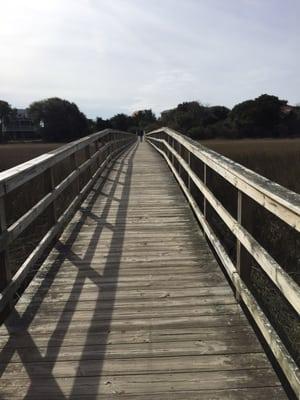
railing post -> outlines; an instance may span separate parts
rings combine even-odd
[[[175,142],[174,138],[172,138],[172,142],[171,146],[174,151]],[[172,162],[171,160],[173,167],[174,165],[174,155],[172,152],[171,158]]]
[[[77,170],[78,166],[76,155],[76,152],[75,152],[70,156],[71,166],[72,170],[75,171]],[[80,177],[79,174],[75,181],[76,185],[76,193],[77,195],[80,191]]]
[[[100,151],[99,153],[100,148],[100,144],[99,140],[96,140],[95,143],[95,148],[97,155],[96,159],[97,169],[98,170],[100,166]]]
[[[110,155],[114,152],[115,148],[115,135],[113,132],[112,137],[112,143],[110,149]]]
[[[236,269],[239,275],[241,276],[241,244],[239,240],[240,239],[237,239],[236,244]],[[239,190],[238,189],[237,196],[237,221],[240,225],[242,222],[242,192]],[[240,296],[238,292],[236,292],[236,298],[239,302],[240,300]]]
[[[182,155],[181,153],[182,149],[181,143],[179,143],[178,141],[178,153],[181,157]],[[178,171],[180,178],[181,176],[181,164],[178,160]]]
[[[86,161],[89,160],[90,160],[91,156],[90,145],[88,144],[85,148],[85,153]],[[88,170],[89,174],[89,178],[93,177],[92,176],[92,170],[91,165],[89,165]]]
[[[111,135],[108,141],[109,143],[107,156],[108,156],[112,153],[114,146],[114,135],[112,132]]]
[[[7,248],[4,248],[0,253],[0,291],[2,292],[9,283],[11,280],[11,269],[9,263],[9,256]],[[7,227],[6,214],[4,197],[0,197],[0,234],[4,232],[6,232],[5,231]],[[1,321],[8,314],[11,308],[11,303],[9,302],[6,308],[2,314],[1,312]]]
[[[166,147],[165,151],[166,155],[171,162],[170,157],[171,159],[171,154],[170,149],[169,151]],[[167,142],[171,148],[171,137],[167,134],[166,133],[167,137]]]
[[[53,168],[50,167],[49,172],[48,179],[49,177],[49,188],[51,192],[54,190],[55,186],[54,172]],[[55,225],[58,219],[56,203],[55,199],[51,204],[51,210],[53,222],[53,225]]]
[[[43,175],[44,181],[44,189],[47,194],[52,193],[55,188],[54,170],[53,167],[49,167],[44,173]],[[58,213],[57,204],[57,200],[52,200],[49,206],[49,219],[51,226],[55,226],[57,222],[59,217]],[[54,238],[53,239],[53,243],[58,239],[58,235]]]
[[[188,189],[190,193],[191,191],[191,180],[189,172],[188,174]],[[191,167],[191,159],[190,154],[191,154],[189,150],[187,150],[188,152],[188,165],[190,169]]]
[[[205,195],[203,195],[203,213],[205,220],[207,216],[207,203]],[[207,166],[204,162],[203,178],[203,182],[206,187],[207,185]]]

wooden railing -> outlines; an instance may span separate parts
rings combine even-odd
[[[247,309],[252,317],[294,391],[300,398],[300,374],[297,365],[260,305],[255,296],[246,283],[249,272],[249,266],[243,259],[241,250],[246,251],[255,261],[299,317],[300,309],[300,293],[299,286],[271,255],[243,225],[242,220],[244,211],[243,206],[243,199],[247,197],[277,217],[296,232],[300,232],[300,195],[290,191],[192,140],[169,128],[162,128],[147,134],[147,140],[165,159],[187,198],[203,230],[236,291],[236,296]],[[218,179],[223,179],[232,186],[237,193],[235,217],[230,213],[207,184],[208,173],[218,174]],[[208,206],[212,209],[234,236],[236,243],[235,247],[236,251],[235,257],[230,257],[223,244],[224,237],[218,237],[207,216]],[[197,201],[191,190],[192,186],[199,190],[203,198],[202,202]],[[200,175],[199,168],[195,168],[195,160],[202,164]],[[262,226],[267,221],[261,221]]]
[[[124,132],[107,129],[63,146],[53,151],[0,173],[0,313],[6,314],[25,279],[37,262],[62,231],[105,168],[124,150],[136,140],[135,135]]]

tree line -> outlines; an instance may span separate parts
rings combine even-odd
[[[223,106],[208,106],[196,101],[184,102],[169,110],[163,111],[158,119],[151,109],[139,110],[130,115],[119,113],[108,119],[98,117],[94,120],[88,118],[81,112],[76,104],[59,98],[50,98],[32,103],[28,109],[28,114],[36,126],[44,141],[67,141],[74,140],[88,134],[108,128],[132,132],[142,129],[148,131],[164,126],[175,129],[196,140],[219,138],[217,137],[232,139],[270,137],[291,137],[300,136],[300,106],[290,106],[287,101],[274,96],[264,94],[252,100],[248,100],[238,104],[231,109]],[[15,115],[15,110],[5,101],[0,100],[0,119],[1,125],[9,122]]]
[[[205,106],[196,101],[179,104],[176,108],[162,112],[160,120],[162,124],[178,130],[194,139],[202,139],[225,138],[231,139],[250,138],[275,137],[273,138],[300,136],[300,106],[290,106],[286,100],[282,100],[275,96],[264,94],[254,99],[245,101],[234,106],[231,110],[223,106]]]

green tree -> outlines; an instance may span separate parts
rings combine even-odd
[[[121,113],[112,117],[109,121],[112,129],[120,130],[124,131],[128,131],[129,129],[132,125],[132,118],[125,114]]]
[[[109,128],[111,128],[111,122],[109,120],[105,120],[100,117],[97,117],[95,123],[96,131],[100,131]]]
[[[0,141],[2,141],[4,140],[3,133],[3,125],[7,123],[12,115],[13,114],[13,110],[7,101],[0,100]]]
[[[228,108],[221,106],[215,106],[213,107],[205,106],[196,101],[192,101],[190,102],[186,102],[179,104],[176,108],[162,112],[160,120],[161,125],[166,125],[178,130],[194,138],[201,139],[214,137],[215,133],[215,129],[205,129],[226,119],[230,111]]]
[[[228,116],[230,112],[230,111],[227,107],[221,106],[213,106],[211,107],[206,107],[204,111],[203,120],[203,125],[206,126],[218,123],[225,120]]]
[[[204,117],[205,111],[205,107],[195,100],[190,102],[186,102],[179,104],[176,108],[162,112],[161,115],[160,122],[162,125],[166,125],[172,128],[177,129],[187,134],[189,129],[201,125]]]
[[[76,104],[59,98],[51,98],[39,101],[38,101],[31,104],[29,108],[29,114],[35,123],[40,124],[41,133],[44,140],[49,141],[70,141],[81,137],[88,133],[88,128],[89,128],[87,119],[83,113],[78,108]]]
[[[244,137],[248,137],[277,136],[278,129],[276,129],[277,125],[281,123],[285,116],[282,111],[283,107],[287,105],[287,100],[281,100],[277,97],[264,94],[253,100],[247,100],[235,106],[230,113],[229,118],[234,127],[239,131],[239,136]]]
[[[141,110],[137,111],[132,114],[132,122],[133,126],[139,129],[146,129],[157,121],[156,118],[155,114],[153,113],[151,109],[144,109],[146,110]]]
[[[288,134],[291,136],[299,136],[300,134],[300,106],[296,106],[291,109],[286,115],[283,121],[288,130]],[[282,131],[280,131],[281,135],[282,137]]]

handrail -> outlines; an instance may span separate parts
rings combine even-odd
[[[118,154],[136,141],[136,136],[126,132],[108,129],[96,133],[65,145],[53,151],[42,155],[22,164],[0,173],[0,287],[2,291],[0,295],[0,313],[8,309],[13,298],[31,269],[53,241],[62,231],[94,184],[108,164],[116,158]],[[51,226],[44,236],[39,237],[39,244],[27,257],[18,270],[13,273],[10,263],[10,255],[9,246],[45,211],[51,206]],[[47,185],[50,189],[30,209],[25,211],[17,220],[8,225],[7,221],[6,204],[8,194],[26,183],[36,177],[40,177],[48,181]],[[63,213],[59,215],[56,205],[57,198],[76,181],[76,191],[74,197]],[[71,166],[71,172],[56,184],[54,180],[54,167],[59,167],[61,162],[68,162]],[[80,188],[79,179],[83,173],[88,174],[88,180]],[[84,160],[80,165],[77,160],[77,153],[84,149]],[[90,146],[94,146],[95,151],[92,155]],[[95,168],[94,173],[91,167]]]
[[[147,134],[147,136],[163,132],[183,145],[192,153],[216,172],[221,173],[224,178],[234,186],[239,189],[265,208],[295,229],[300,233],[300,195],[264,177],[245,167],[222,155],[202,145],[172,129],[166,127],[158,129]]]
[[[60,161],[84,148],[90,144],[107,137],[111,134],[118,134],[127,135],[132,138],[133,134],[127,132],[110,129],[103,130],[64,145],[56,149],[28,161],[6,170],[0,173],[0,196],[10,192],[19,186],[25,183]]]
[[[253,295],[246,286],[243,279],[241,260],[241,244],[247,250],[256,261],[298,314],[300,313],[300,293],[299,286],[282,268],[273,258],[241,224],[242,204],[242,194],[245,194],[290,226],[296,231],[300,232],[300,195],[289,190],[269,180],[184,136],[178,132],[164,127],[151,132],[146,135],[147,141],[164,157],[186,196],[195,214],[207,237],[217,254],[237,292],[237,298],[242,300],[248,309],[282,369],[296,394],[300,397],[300,373],[298,367],[260,307]],[[206,217],[206,205],[202,212],[191,193],[191,181],[199,189],[205,199],[227,226],[236,238],[237,242],[237,254],[236,265],[234,265],[221,242],[212,229]],[[206,184],[206,166],[208,166],[238,190],[237,219],[232,216],[215,196]],[[204,176],[203,181],[191,168],[190,155],[192,154],[204,163]],[[182,169],[187,175],[188,182],[186,184],[182,176]],[[188,160],[184,159],[182,152],[183,147],[187,152]]]

